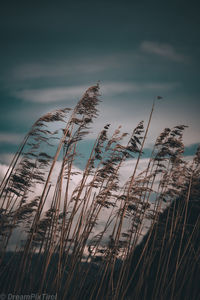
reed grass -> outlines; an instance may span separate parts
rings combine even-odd
[[[198,283],[200,247],[198,237],[200,222],[199,214],[200,208],[199,196],[200,164],[200,146],[191,162],[186,162],[183,157],[184,147],[182,139],[185,126],[181,125],[164,129],[157,139],[146,167],[142,172],[138,173],[155,106],[154,100],[146,128],[142,120],[130,134],[121,132],[121,126],[110,135],[110,124],[106,124],[97,137],[84,168],[79,174],[80,181],[72,190],[72,180],[77,174],[74,170],[74,164],[78,157],[77,146],[88,134],[92,123],[98,115],[99,93],[98,83],[87,90],[74,109],[67,108],[54,111],[43,116],[36,121],[20,146],[1,184],[1,217],[0,230],[1,252],[1,292],[17,294],[40,293],[57,294],[57,299],[191,299],[197,299],[200,292]],[[136,158],[129,177],[122,185],[120,173],[124,163],[132,162],[132,157]],[[17,231],[23,233],[23,243],[9,253],[10,241]],[[40,194],[35,193],[39,186]],[[57,130],[52,131],[52,124]],[[59,165],[59,172],[55,172]],[[102,216],[104,221],[102,228]]]

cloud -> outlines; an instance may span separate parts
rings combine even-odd
[[[26,89],[19,91],[14,92],[13,95],[17,98],[27,101],[41,103],[46,103],[62,101],[68,101],[76,99],[81,97],[88,87],[88,84],[85,85],[64,87],[66,86],[59,87],[49,88],[33,89]],[[162,91],[170,90],[175,88],[180,84],[176,82],[172,83],[146,82],[148,83],[124,82],[106,82],[101,85],[100,90],[102,96],[115,96],[120,94],[149,91],[149,90]]]
[[[15,153],[1,153],[0,156],[0,164],[7,165],[7,166],[10,165],[11,161],[13,160],[14,154]]]
[[[45,202],[43,213],[49,209],[51,205],[53,199],[54,191],[57,179],[60,171],[61,165],[61,161],[57,161],[51,178],[52,187],[50,190],[46,203]],[[123,185],[132,173],[135,166],[136,160],[131,160],[125,163],[121,168],[120,173],[120,185]],[[92,232],[91,237],[103,230],[111,212],[111,208],[109,209],[102,209],[101,213],[100,213],[98,221],[97,226],[95,226]],[[83,175],[83,171],[78,168],[74,166],[72,170],[77,175],[72,175],[69,186],[68,195],[71,196],[73,191],[81,180]],[[14,231],[12,235],[11,239],[9,243],[9,250],[14,249],[16,245],[20,245],[20,241],[25,237],[23,228],[21,227]],[[43,190],[43,185],[37,183],[34,188],[34,193],[30,192],[28,198],[31,200],[36,196],[41,194]],[[0,164],[0,181],[2,180],[9,166],[5,164]],[[138,172],[144,169],[147,163],[146,159],[141,161],[141,163],[138,168]],[[79,216],[79,210],[76,215],[72,227],[72,231],[74,227]],[[104,236],[104,242],[110,233],[112,226],[111,226]],[[90,199],[90,205],[93,200],[94,191],[96,194],[97,190],[96,188],[92,193]],[[63,184],[62,193],[64,197],[64,195],[66,188],[64,182]],[[86,185],[92,180],[92,176],[89,176],[87,180]],[[126,227],[126,221],[123,227]],[[84,194],[85,188],[82,194]],[[63,204],[63,197],[62,198],[62,202]],[[62,204],[61,208],[62,211]],[[117,210],[118,208],[114,209]]]
[[[138,159],[131,159],[127,161],[125,161],[120,170],[120,181],[122,184],[123,185],[126,181],[132,174],[135,168],[135,167],[137,160]],[[141,172],[147,167],[149,160],[148,158],[141,158],[137,168],[136,175]]]
[[[119,207],[115,207],[113,211],[112,208],[106,209],[102,208],[97,221],[97,225],[93,229],[89,239],[90,239],[104,230],[107,221],[109,217],[112,211],[113,216],[117,213]],[[123,186],[125,183],[133,173],[135,168],[136,163],[136,159],[132,159],[127,161],[121,166],[119,174],[119,178],[120,186]],[[51,203],[53,199],[54,192],[56,181],[58,177],[60,171],[61,165],[61,161],[57,161],[55,165],[54,171],[51,178],[52,187],[49,192],[47,200],[44,207],[43,213],[51,207]],[[80,182],[84,173],[78,168],[74,166],[72,171],[77,173],[76,175],[72,175],[69,186],[69,199],[74,190]],[[20,241],[25,238],[23,226],[13,232],[11,239],[9,243],[9,250],[13,250],[16,246],[16,245],[20,245]],[[141,159],[138,165],[136,174],[143,172],[148,165],[149,159]],[[33,199],[36,195],[41,195],[43,188],[43,186],[39,184],[35,184],[34,193],[29,193],[29,199]],[[110,227],[108,228],[103,237],[102,244],[106,243],[107,240],[112,231],[114,223],[111,223]],[[2,180],[8,168],[8,165],[0,164],[0,180]],[[126,232],[130,225],[129,221],[125,219],[122,226],[122,232]],[[75,226],[79,216],[79,211],[77,211],[72,226],[71,233]],[[90,195],[90,200],[89,208],[93,200],[93,195],[99,191],[96,189]],[[148,229],[144,226],[148,225],[145,220],[143,224],[144,227],[142,231],[144,235]],[[93,179],[90,175],[86,182],[85,187]],[[64,195],[66,188],[63,181],[62,195]],[[157,190],[158,184],[156,181],[154,185],[154,190]],[[187,157],[186,161],[190,162],[192,157]],[[85,188],[81,197],[81,199],[84,194]],[[62,198],[62,202],[63,204],[63,196]],[[62,211],[62,204],[61,208]]]
[[[101,72],[119,65],[119,60],[114,58],[104,57],[103,58],[99,57],[100,58],[86,58],[82,60],[78,59],[74,61],[61,61],[63,62],[58,61],[49,63],[30,63],[19,65],[13,68],[11,72],[11,76],[16,80],[22,80],[50,78],[58,78],[75,75],[79,74],[89,74]],[[97,62],[100,61],[100,63]]]
[[[38,89],[29,89],[16,92],[15,91],[15,96],[18,98],[28,101],[33,102],[45,103],[61,101],[67,100],[71,100],[75,98],[79,97],[84,93],[87,88],[86,84],[85,86],[81,86],[63,87],[50,88]]]
[[[18,66],[13,69],[12,73],[13,77],[19,80],[24,80],[31,79],[55,77],[65,76],[67,74],[71,71],[71,67],[65,67],[62,65],[52,65],[36,63],[31,63],[27,64],[23,64]]]
[[[113,95],[130,92],[138,91],[141,89],[140,85],[137,84],[133,82],[108,82],[103,84],[100,90],[103,96],[104,95]]]
[[[173,61],[180,62],[182,62],[186,60],[186,57],[183,55],[177,52],[172,45],[163,43],[147,41],[143,41],[140,46],[140,49],[144,52],[161,56]]]
[[[24,136],[21,134],[10,133],[4,132],[0,132],[0,143],[18,144],[23,138]]]
[[[0,164],[0,183],[2,181],[8,169],[8,165],[4,164]]]
[[[106,82],[108,83],[103,83],[101,89],[100,88],[101,93],[107,95],[105,96],[110,96],[123,93],[142,92],[152,90],[159,91],[163,91],[170,90],[175,88],[180,84],[177,82],[171,82],[167,83],[163,82],[164,83],[156,82],[146,82],[142,83],[136,82]]]

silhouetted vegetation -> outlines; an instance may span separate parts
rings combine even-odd
[[[80,156],[76,147],[88,135],[92,123],[98,115],[99,89],[98,84],[88,89],[74,109],[67,108],[54,111],[43,116],[36,121],[22,143],[11,164],[1,184],[1,208],[0,231],[1,253],[1,291],[5,293],[22,294],[41,293],[56,294],[58,299],[198,299],[200,292],[198,283],[200,246],[198,237],[200,222],[200,190],[199,186],[200,176],[200,146],[192,160],[188,161],[183,158],[184,147],[182,137],[186,126],[178,125],[172,128],[165,128],[156,141],[150,157],[143,170],[139,172],[142,156],[154,109],[154,101],[147,125],[142,120],[130,134],[121,132],[121,126],[110,135],[110,124],[106,124],[97,137],[83,171],[73,167]],[[131,175],[122,183],[120,172],[125,162],[130,162]],[[21,232],[21,244],[15,243],[15,247],[9,251],[13,244],[12,239]],[[73,178],[79,178],[78,185],[73,185]]]

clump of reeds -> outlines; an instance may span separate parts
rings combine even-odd
[[[188,280],[189,271],[192,271],[192,279],[198,271],[199,257],[198,231],[200,219],[194,216],[194,208],[199,210],[198,198],[200,193],[198,188],[200,157],[198,149],[193,162],[186,162],[183,157],[184,147],[181,137],[186,126],[181,125],[165,129],[157,139],[146,167],[142,172],[138,173],[151,121],[155,103],[153,105],[146,128],[142,120],[130,134],[121,132],[121,126],[110,135],[110,124],[106,124],[97,137],[84,168],[78,175],[80,180],[76,187],[72,187],[72,180],[77,173],[74,169],[74,163],[79,155],[77,149],[80,142],[89,133],[90,125],[98,114],[97,106],[99,102],[99,88],[98,84],[89,88],[73,110],[67,108],[54,111],[43,116],[33,125],[16,154],[1,184],[1,219],[0,226],[2,291],[6,293],[28,293],[32,292],[53,294],[57,293],[59,299],[183,299],[181,290],[193,300],[199,291],[192,280]],[[122,185],[120,174],[123,164],[134,158],[135,162],[132,168],[130,177]],[[23,241],[21,247],[17,246],[11,255],[7,253],[12,238],[16,232],[23,232]],[[57,124],[52,132],[52,124]],[[105,222],[102,227],[102,217]]]

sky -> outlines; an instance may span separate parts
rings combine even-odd
[[[199,119],[200,103],[199,99],[200,93],[199,75],[200,65],[200,29],[199,6],[197,1],[136,1],[120,1],[116,0],[104,1],[50,1],[13,1],[5,1],[1,4],[0,15],[0,34],[1,38],[0,57],[0,97],[1,101],[0,118],[0,163],[5,167],[25,135],[35,121],[43,114],[54,109],[74,106],[88,87],[100,81],[101,103],[99,107],[99,116],[93,125],[92,132],[88,138],[92,142],[98,132],[106,123],[111,123],[113,129],[120,124],[125,132],[129,132],[142,120],[147,122],[152,103],[156,96],[162,96],[163,100],[157,101],[146,146],[150,148],[162,129],[181,124],[190,126],[185,133],[184,140],[187,150],[187,154],[191,155],[200,141],[200,124]]]

